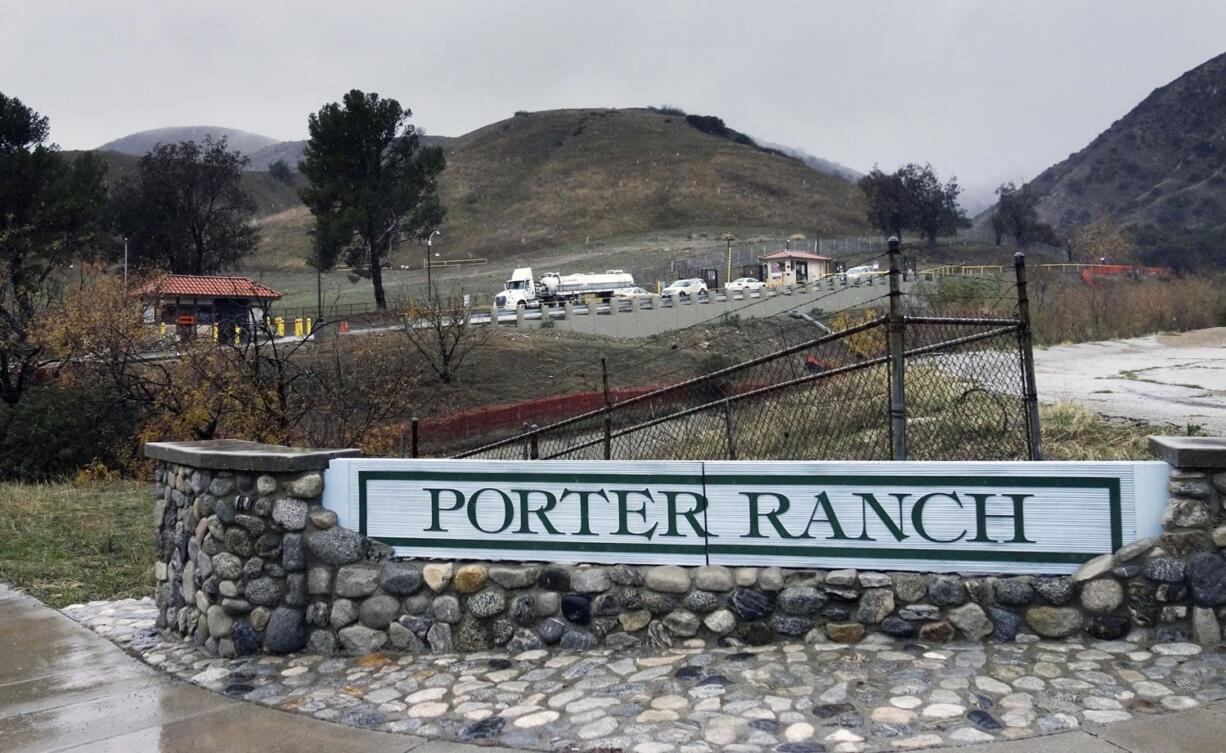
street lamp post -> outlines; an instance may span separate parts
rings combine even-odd
[[[431,272],[432,250],[432,242],[434,237],[442,234],[437,229],[432,231],[428,238],[427,243],[426,268],[427,274],[427,298],[431,297],[433,292]]]

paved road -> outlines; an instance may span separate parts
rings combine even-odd
[[[315,720],[224,697],[174,679],[129,656],[112,643],[40,603],[0,584],[0,751],[7,753],[49,753],[56,750],[80,753],[216,753],[323,751],[327,753],[496,753],[502,749],[428,741],[415,737],[366,731]]]
[[[1173,335],[1155,335],[1124,340],[1064,345],[1035,351],[1036,373],[1040,399],[1045,402],[1064,401],[1078,403],[1105,415],[1172,425],[1182,430],[1189,424],[1199,424],[1208,435],[1226,435],[1226,331],[1225,327],[1200,330]]]

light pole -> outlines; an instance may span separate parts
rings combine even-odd
[[[442,234],[437,229],[432,231],[428,238],[427,243],[426,268],[427,274],[427,298],[431,297],[433,293],[431,272],[432,242],[434,237]]]

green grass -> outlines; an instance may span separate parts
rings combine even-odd
[[[0,484],[0,579],[56,607],[92,600],[147,596],[153,594],[153,560],[152,487],[148,482],[124,481],[78,487],[70,484]]]

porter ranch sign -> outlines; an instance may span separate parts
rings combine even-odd
[[[341,524],[395,547],[398,555],[427,558],[697,565],[707,564],[932,571],[1062,573],[1135,539],[1159,533],[1169,465],[1159,462],[1095,463],[1028,462],[642,462],[407,460],[337,459],[326,474],[324,505],[338,514]]]

